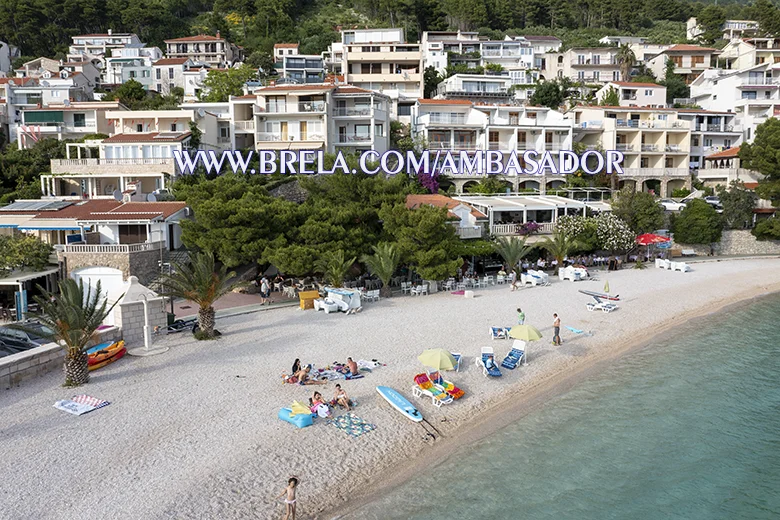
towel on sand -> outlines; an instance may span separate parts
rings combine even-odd
[[[330,424],[343,431],[348,435],[355,438],[372,430],[376,429],[376,425],[367,422],[361,418],[350,412],[334,418],[327,421],[327,424]]]
[[[110,402],[83,394],[75,396],[70,400],[65,400],[57,401],[54,405],[54,407],[69,413],[76,415],[82,415],[92,411],[106,406],[110,404]]]

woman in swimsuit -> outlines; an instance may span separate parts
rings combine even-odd
[[[340,384],[337,384],[335,388],[334,402],[339,405],[345,407],[348,411],[351,410],[351,402],[346,392],[341,388]]]
[[[290,372],[294,375],[301,370],[301,364],[299,359],[297,357],[292,367],[292,372]]]
[[[286,494],[287,495],[284,501],[286,505],[285,515],[283,520],[289,520],[287,519],[295,520],[296,516],[296,490],[300,480],[295,476],[291,476],[288,481],[288,484],[284,490],[279,495],[275,497],[276,499],[280,498]]]

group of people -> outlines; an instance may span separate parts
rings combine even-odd
[[[311,373],[312,365],[302,365],[299,359],[296,358],[293,364],[291,375],[285,381],[289,383],[303,385],[324,384],[328,383],[325,381],[320,381],[312,378]]]
[[[340,384],[336,384],[333,397],[330,402],[325,401],[320,391],[315,391],[313,395],[309,400],[309,404],[311,413],[316,414],[320,417],[330,417],[331,414],[329,406],[335,407],[340,406],[348,411],[352,410],[353,402]]]

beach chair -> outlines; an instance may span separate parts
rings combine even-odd
[[[440,408],[443,404],[449,404],[453,401],[453,397],[443,390],[432,383],[427,374],[423,373],[415,376],[414,380],[415,384],[412,388],[412,394],[416,397],[430,397],[433,405]]]
[[[609,313],[618,308],[618,305],[611,303],[600,302],[596,303],[587,303],[587,311],[596,311],[601,310],[602,312]]]
[[[550,285],[549,274],[543,271],[539,270],[532,271],[534,270],[529,270],[528,272],[539,279],[540,281],[539,285],[548,286]]]
[[[492,377],[501,377],[501,373],[497,365],[490,369],[487,368],[486,363],[487,359],[492,356],[495,364],[495,359],[494,352],[492,347],[483,347],[481,350],[481,355],[475,359],[475,364],[481,368],[485,377],[491,376]]]
[[[410,282],[401,282],[400,285],[402,290],[402,294],[406,294],[410,292],[412,288],[412,283]]]
[[[512,348],[502,362],[501,366],[511,370],[515,369],[520,361],[524,361],[526,349],[526,343],[521,340],[515,340],[513,344]]]
[[[444,379],[438,370],[437,372],[429,373],[428,375],[433,384],[441,389],[449,395],[456,400],[462,397],[466,393],[461,389],[460,389],[450,382]]]
[[[490,327],[490,331],[491,339],[495,340],[496,339],[507,339],[510,328],[506,327]]]
[[[687,272],[691,270],[687,263],[683,262],[674,262],[672,268],[673,271]]]
[[[496,284],[503,284],[506,282],[507,278],[506,276],[502,275],[497,275],[496,280]]]
[[[664,269],[665,267],[665,262],[663,259],[657,258],[655,260],[655,267],[658,268]]]
[[[456,365],[455,368],[456,372],[459,372],[459,369],[461,364],[462,358],[462,354],[457,352],[450,352],[450,353],[456,361]]]

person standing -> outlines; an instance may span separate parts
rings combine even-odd
[[[552,342],[555,345],[561,345],[560,330],[561,322],[556,312],[553,316],[554,317],[554,321],[553,325],[554,329],[554,334]]]
[[[268,304],[270,305],[270,287],[268,279],[264,276],[261,281],[260,287],[260,291],[262,300],[261,305]]]
[[[517,276],[515,269],[511,269],[509,276],[510,287],[511,291],[515,291],[516,290],[516,286]]]
[[[518,323],[519,325],[523,325],[525,320],[525,314],[522,310],[521,308],[517,308],[517,315]]]

